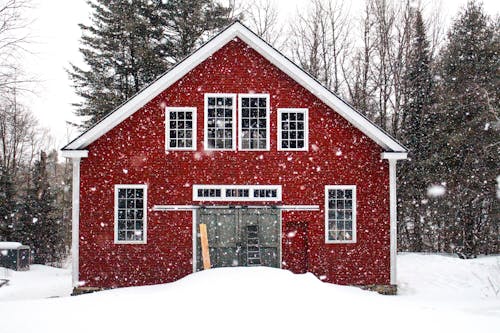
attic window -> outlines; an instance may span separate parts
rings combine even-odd
[[[235,123],[236,119],[235,112],[235,94],[205,94],[205,140],[204,142],[206,150],[236,150],[235,131]]]
[[[335,186],[325,186],[325,229],[326,243],[352,243],[356,242],[356,185],[337,185]]]
[[[308,109],[278,109],[278,150],[287,151],[285,150],[304,151],[308,150]]]
[[[269,125],[270,121],[269,108],[269,94],[239,94],[239,150],[269,150],[270,146],[269,142],[270,132]]]
[[[115,244],[146,244],[147,217],[147,185],[115,185]]]
[[[196,150],[196,108],[192,107],[166,107],[166,150]]]

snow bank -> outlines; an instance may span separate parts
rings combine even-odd
[[[2,331],[11,333],[20,332],[99,332],[110,331],[123,333],[140,331],[185,332],[312,332],[316,331],[335,332],[468,332],[498,332],[500,317],[434,306],[435,299],[425,304],[425,298],[440,289],[473,288],[464,295],[464,300],[480,289],[484,282],[483,278],[473,279],[476,274],[464,268],[462,272],[457,266],[476,264],[471,268],[481,270],[481,261],[454,261],[450,258],[439,256],[403,255],[400,259],[400,281],[403,285],[403,296],[383,296],[351,287],[344,287],[321,282],[311,274],[296,275],[287,271],[262,267],[221,268],[193,274],[176,282],[162,285],[119,289],[81,296],[28,301],[0,302],[0,318],[10,318],[2,321]],[[499,298],[490,294],[486,297],[500,304]],[[437,284],[427,284],[428,280],[434,280]],[[451,278],[455,273],[463,277]],[[452,272],[443,271],[453,266]],[[424,295],[424,301],[418,297]]]
[[[118,289],[80,296],[22,301],[0,302],[0,316],[2,332],[103,332],[108,331],[124,333],[141,331],[166,332],[316,332],[445,332],[498,332],[500,317],[493,311],[500,308],[500,297],[494,293],[495,288],[487,289],[489,276],[500,272],[496,264],[500,257],[493,257],[466,261],[438,255],[407,254],[399,256],[399,278],[402,296],[384,296],[354,288],[323,283],[311,274],[296,275],[288,271],[262,267],[214,269],[190,275],[176,282],[162,285]],[[458,300],[464,306],[470,300],[469,308],[453,305]],[[69,273],[64,283],[69,285]]]
[[[500,256],[492,256],[469,260],[463,260],[456,257],[445,255],[411,253],[411,254],[398,254],[398,280],[399,294],[403,298],[433,307],[458,309],[468,313],[473,312],[500,317]],[[500,333],[500,326],[498,326],[496,331]]]
[[[69,296],[72,290],[71,281],[71,273],[69,270],[40,265],[31,265],[29,271],[16,271],[0,267],[0,279],[9,279],[9,284],[0,288],[0,305],[4,305],[1,301],[22,300],[63,296]],[[0,311],[0,318],[3,316]]]

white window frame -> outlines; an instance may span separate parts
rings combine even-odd
[[[256,202],[273,201],[282,201],[282,185],[193,185],[193,201],[252,201]],[[198,190],[202,190],[211,189],[221,189],[221,197],[202,197],[198,196]],[[249,190],[249,197],[226,197],[226,190],[243,190]],[[254,197],[254,190],[276,190],[277,196],[275,197]]]
[[[270,151],[270,131],[271,133],[270,124],[270,95],[263,93],[252,93],[248,94],[247,93],[243,94],[238,94],[238,149],[242,151]],[[242,98],[266,98],[266,147],[263,149],[246,149],[242,148],[242,137],[243,139],[242,132]]]
[[[278,108],[277,144],[277,151],[309,151],[309,143],[308,139],[309,135],[308,120],[308,108]],[[282,148],[282,114],[287,112],[302,113],[304,114],[304,148]]]
[[[165,110],[166,127],[165,136],[165,146],[167,151],[173,150],[182,151],[193,151],[197,150],[197,107],[166,107]],[[192,138],[191,136],[192,143],[192,147],[185,147],[181,148],[177,147],[170,147],[170,129],[171,131],[170,124],[170,112],[173,111],[184,111],[182,112],[191,111],[192,113],[192,124],[193,122],[192,131]]]
[[[236,115],[236,104],[237,100],[236,98],[237,94],[231,93],[205,93],[204,96],[204,150],[211,151],[236,151],[236,139],[237,141],[236,132],[236,124],[237,120]],[[211,97],[215,98],[219,97],[220,98],[230,98],[233,100],[232,107],[232,120],[233,118],[232,127],[232,148],[209,148],[208,143],[208,98],[212,98]]]
[[[324,208],[325,212],[325,243],[330,244],[341,244],[356,243],[357,239],[357,222],[356,224],[357,216],[357,204],[356,185],[326,185],[325,188],[325,199],[324,204],[325,204]],[[329,233],[328,224],[328,206],[329,208],[328,201],[329,201],[328,192],[330,190],[339,190],[337,189],[344,190],[348,189],[352,190],[352,240],[329,240],[328,233]]]
[[[114,244],[147,244],[147,212],[148,208],[147,203],[147,185],[141,184],[116,184],[114,187],[115,194],[114,217]],[[143,239],[135,241],[125,240],[118,240],[118,193],[119,189],[143,189],[144,193],[143,200]]]

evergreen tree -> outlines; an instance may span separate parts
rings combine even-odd
[[[211,35],[228,25],[231,21],[231,8],[223,6],[215,1],[211,0],[157,0],[161,10],[161,23],[165,29],[165,33],[166,41],[164,45],[164,54],[175,63],[187,56],[203,43],[207,39],[207,35]]]
[[[441,55],[439,98],[440,117],[439,121],[440,127],[434,138],[435,147],[433,171],[447,184],[450,210],[446,217],[459,231],[458,239],[453,244],[462,247],[465,255],[469,257],[481,252],[486,253],[498,247],[498,222],[493,214],[498,207],[498,201],[495,197],[495,182],[499,168],[498,157],[500,152],[499,104],[498,96],[500,89],[498,72],[499,64],[498,24],[492,23],[481,6],[472,0],[454,22],[448,36],[448,42]]]
[[[33,254],[34,263],[43,264],[61,262],[66,255],[66,249],[64,237],[64,227],[58,218],[59,212],[55,206],[55,199],[48,179],[47,164],[47,157],[44,151],[40,155],[40,160],[35,162],[32,173],[32,178],[23,201],[21,213],[20,224],[17,231],[20,239],[25,245],[29,245]]]
[[[172,65],[190,53],[205,40],[210,33],[228,24],[230,9],[222,6],[211,0],[180,0],[164,1],[136,0],[132,1],[114,0],[87,0],[93,11],[91,25],[80,25],[83,32],[81,52],[86,66],[80,67],[73,65],[69,73],[76,90],[82,101],[74,104],[78,116],[85,117],[82,128],[90,127],[122,103],[134,95],[146,85],[150,83]]]
[[[2,167],[0,170],[0,241],[15,241],[15,239],[12,239],[14,227],[15,227],[15,221],[16,203],[14,198],[15,194],[15,190],[13,181],[12,181],[10,173]]]
[[[82,102],[74,104],[77,108],[76,115],[86,117],[81,127],[88,128],[94,124],[124,101],[132,96],[166,70],[167,62],[163,54],[164,50],[163,43],[164,36],[157,6],[146,0],[123,1],[119,0],[97,0],[87,2],[93,10],[91,25],[79,25],[83,32],[81,52],[86,66],[82,68],[73,65],[69,75],[73,81],[78,95],[82,98]]]
[[[426,34],[425,28],[420,9],[416,9],[411,12],[413,18],[409,50],[404,74],[405,98],[401,128],[401,141],[409,150],[409,160],[402,164],[399,175],[400,192],[400,220],[402,224],[400,228],[400,240],[400,244],[404,244],[406,248],[412,251],[422,251],[426,220],[421,216],[425,213],[421,203],[425,198],[428,179],[427,175],[428,169],[427,161],[430,152],[432,123],[430,121],[433,117],[434,87],[431,63],[430,46]]]

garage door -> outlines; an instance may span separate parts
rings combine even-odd
[[[202,269],[201,245],[199,234],[199,224],[203,223],[207,225],[210,258],[212,267],[251,266],[259,266],[280,267],[280,231],[279,210],[269,208],[253,208],[249,209],[241,208],[236,209],[210,208],[200,208],[197,214],[197,270]]]

